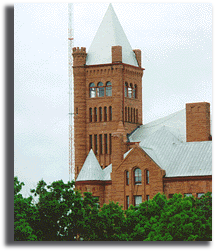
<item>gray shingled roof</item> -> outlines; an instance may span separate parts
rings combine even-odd
[[[135,55],[129,42],[119,21],[111,4],[110,4],[107,10],[99,27],[90,47],[88,51],[86,61],[86,65],[104,64],[108,63],[112,63],[111,51],[111,47],[116,45],[122,46],[122,62],[138,67],[138,64]]]

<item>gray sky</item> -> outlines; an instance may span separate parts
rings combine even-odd
[[[14,112],[15,134],[14,144],[15,158],[15,176],[26,183],[26,188],[33,188],[41,178],[48,182],[61,179],[68,181],[68,105],[67,24],[67,3],[58,4],[15,4],[15,59],[14,63],[15,71],[14,83],[15,87]],[[138,48],[142,50],[142,64],[145,69],[143,80],[143,118],[146,123],[175,112],[184,108],[186,103],[204,101],[212,103],[212,4],[175,4],[113,3],[113,7],[133,49]],[[74,46],[84,46],[88,49],[108,7],[108,3],[75,3],[74,8]]]

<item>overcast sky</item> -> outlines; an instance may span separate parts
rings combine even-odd
[[[67,4],[49,4],[15,4],[15,43],[15,59],[14,63],[15,73],[14,84],[15,88],[14,109],[15,137],[14,141],[15,161],[15,174],[20,180],[25,182],[27,188],[33,188],[42,177],[46,182],[62,179],[66,182],[69,178],[68,171],[68,91],[67,38]],[[212,103],[212,4],[175,4],[113,3],[113,7],[133,49],[138,48],[142,50],[142,65],[145,69],[143,79],[143,119],[146,123],[185,108],[185,103],[204,101]],[[74,8],[74,46],[84,46],[88,49],[108,7],[109,3],[75,3]]]

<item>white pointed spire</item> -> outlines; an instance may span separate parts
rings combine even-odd
[[[105,64],[112,63],[111,50],[112,46],[122,46],[122,62],[128,64],[135,66],[139,66],[138,65],[135,55],[129,42],[119,21],[113,8],[111,3],[110,3],[97,32],[89,49],[86,60],[86,65]]]
[[[98,180],[103,180],[103,170],[102,170],[98,161],[92,149],[91,149],[88,155],[80,172],[76,180],[77,181]]]

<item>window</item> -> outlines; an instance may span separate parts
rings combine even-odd
[[[92,122],[92,108],[89,108],[89,121]]]
[[[186,193],[185,192],[184,197],[189,197],[193,195],[190,193]]]
[[[89,146],[90,146],[89,148],[91,151],[92,147],[92,135],[89,135]]]
[[[134,171],[134,181],[136,185],[140,185],[141,183],[141,170],[138,168],[137,167]]]
[[[133,110],[133,122],[135,123],[136,122],[135,111],[135,107]]]
[[[112,107],[110,105],[109,110],[109,121],[112,121]]]
[[[112,142],[111,139],[112,141],[111,135],[110,133],[109,136],[109,152],[111,155],[112,151]]]
[[[133,122],[133,109],[131,107],[131,122]]]
[[[102,119],[102,107],[99,107],[99,120],[101,123]]]
[[[106,155],[108,152],[108,145],[107,138],[107,134],[104,134],[104,142],[105,146],[104,151]]]
[[[97,108],[95,106],[94,111],[94,121],[97,122]]]
[[[103,83],[101,82],[99,82],[97,88],[97,96],[100,97],[104,97],[104,90]]]
[[[112,96],[112,86],[111,82],[107,82],[106,85],[106,96]]]
[[[129,207],[129,196],[126,196],[126,209],[130,208]]]
[[[138,195],[134,196],[134,206],[137,206],[142,203],[142,196],[136,196]]]
[[[130,108],[128,106],[128,122],[130,122]]]
[[[125,120],[127,123],[127,107],[125,107]]]
[[[201,198],[201,196],[205,195],[203,194],[205,193],[197,193],[197,198]]]
[[[99,144],[100,154],[103,154],[103,147],[102,134],[100,134],[99,137]]]
[[[132,89],[132,84],[130,84],[130,86],[128,88],[128,97],[131,98],[132,98],[132,93],[133,87]]]
[[[137,98],[137,85],[135,83],[133,91],[133,97],[134,99]]]
[[[129,185],[129,171],[126,171],[126,185]]]
[[[96,97],[96,91],[95,84],[94,83],[90,83],[89,88],[89,97],[92,98]]]
[[[127,97],[128,91],[128,85],[129,84],[125,83],[125,97]]]
[[[104,107],[104,121],[107,121],[107,107]]]
[[[146,170],[146,184],[149,184],[149,172],[150,171]]]
[[[97,141],[97,135],[94,135],[94,150],[95,154],[98,154]]]
[[[146,199],[148,202],[150,198],[149,195],[146,195]]]
[[[136,123],[138,123],[138,109],[136,109]]]

